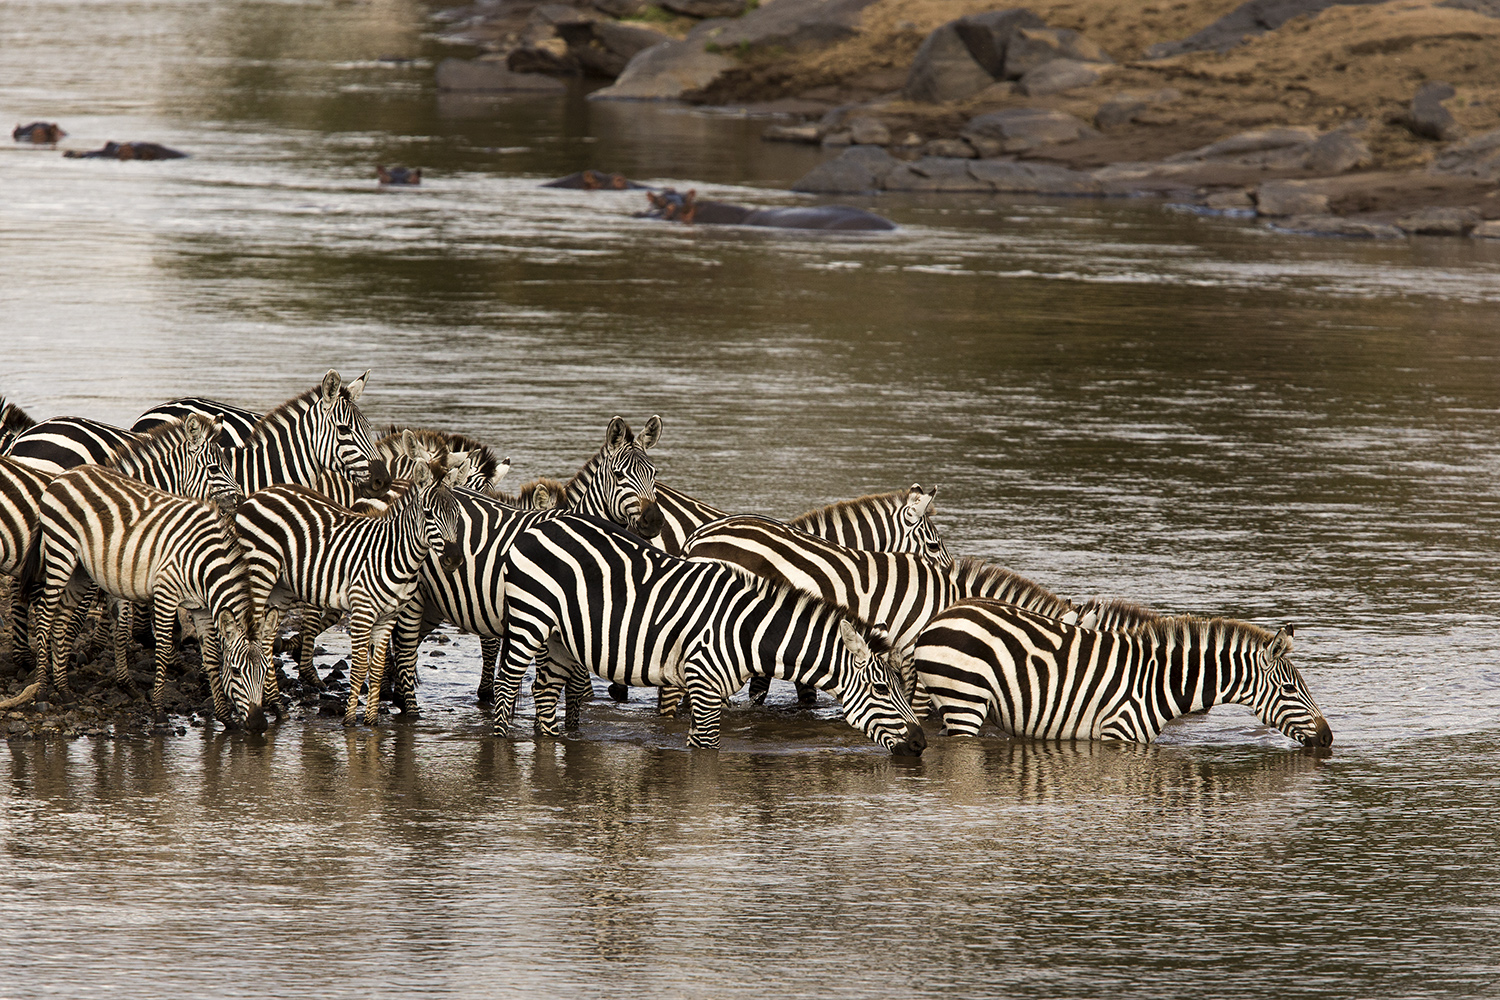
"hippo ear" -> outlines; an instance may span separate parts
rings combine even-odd
[[[643,450],[648,450],[658,443],[662,426],[661,416],[653,414],[648,420],[637,439],[640,446]]]
[[[366,370],[362,375],[347,384],[346,388],[349,394],[351,401],[357,402],[366,386],[371,370]]]
[[[871,652],[869,646],[850,621],[843,619],[839,625],[839,634],[842,641],[857,663],[862,664],[870,660]]]
[[[616,416],[611,419],[608,425],[605,438],[605,448],[610,451],[616,450],[631,439],[631,431],[623,417]]]

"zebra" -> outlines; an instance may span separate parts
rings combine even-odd
[[[652,416],[638,438],[623,418],[615,415],[607,425],[604,444],[559,491],[554,481],[542,479],[532,493],[533,505],[552,499],[553,504],[522,511],[495,497],[463,489],[454,490],[465,544],[458,546],[463,563],[457,572],[447,572],[429,555],[421,574],[421,609],[411,608],[398,621],[393,639],[397,669],[397,699],[405,711],[416,711],[416,659],[419,640],[444,620],[481,638],[481,676],[476,697],[481,704],[491,704],[494,697],[494,669],[504,628],[503,573],[505,554],[517,533],[568,510],[599,516],[635,530],[648,518],[639,512],[655,508],[655,469],[645,449],[660,439],[660,417]],[[587,676],[581,673],[570,690],[570,712],[574,712],[588,686]],[[616,484],[611,491],[579,487],[580,482]]]
[[[40,500],[38,523],[22,569],[22,584],[34,606],[33,645],[43,691],[50,681],[59,691],[68,691],[66,634],[68,621],[60,612],[88,589],[90,580],[108,595],[127,601],[152,601],[158,637],[170,636],[179,609],[187,609],[204,636],[203,654],[218,717],[237,721],[258,732],[266,727],[260,699],[267,665],[255,626],[249,579],[242,549],[221,509],[203,500],[179,496],[138,481],[117,470],[89,465],[63,472],[49,483]],[[160,637],[156,649],[152,705],[159,718],[163,712],[165,676],[176,646]],[[217,449],[216,434],[208,440]]]
[[[918,635],[931,617],[962,598],[983,596],[1009,601],[1044,614],[1061,616],[1075,610],[1070,602],[1046,588],[1003,567],[972,557],[958,557],[945,566],[918,552],[876,552],[852,548],[811,535],[769,518],[742,514],[708,524],[691,535],[685,553],[688,558],[716,560],[736,564],[759,575],[780,580],[847,607],[860,617],[886,625],[901,670],[905,693],[916,705],[918,693],[908,660]]]
[[[181,397],[156,406],[139,416],[130,429],[137,433],[145,433],[163,424],[195,414],[220,418],[221,442],[225,448],[242,448],[248,443],[263,415],[241,407],[202,397]]]
[[[365,721],[373,725],[378,716],[381,683],[391,631],[399,610],[416,596],[419,570],[429,553],[440,554],[443,571],[452,572],[460,562],[458,510],[451,491],[442,480],[447,471],[440,461],[414,467],[415,476],[381,516],[361,515],[334,503],[309,488],[291,485],[270,487],[251,494],[238,508],[234,520],[247,551],[254,600],[262,619],[262,634],[274,634],[280,608],[292,600],[350,612],[351,670],[345,725],[356,725],[361,687],[370,675]],[[268,674],[267,700],[278,701],[274,672]]]
[[[965,600],[936,615],[918,639],[914,661],[948,735],[975,735],[991,714],[1005,734],[1024,738],[1153,741],[1171,719],[1221,703],[1248,705],[1263,723],[1306,746],[1330,746],[1333,733],[1291,660],[1293,628],[1289,625],[1274,633],[1244,621],[1185,615],[1155,618],[1122,631],[1100,631],[1073,625],[997,601]]]
[[[106,466],[115,454],[139,438],[132,432],[84,417],[60,416],[38,422],[15,436],[9,447],[8,455],[54,477],[65,470],[86,464]]]
[[[556,701],[572,670],[541,655],[555,632],[563,649],[592,672],[625,684],[660,685],[671,680],[691,692],[692,720],[688,741],[693,748],[718,749],[721,701],[759,672],[815,683],[842,700],[848,722],[897,755],[919,755],[925,746],[924,732],[884,661],[888,646],[878,633],[852,623],[846,610],[782,583],[762,579],[735,567],[672,557],[600,518],[567,515],[542,522],[516,537],[506,558],[504,595],[506,622],[494,733],[506,737],[520,681],[533,659],[538,661],[534,690],[538,728],[546,735],[556,735]]]
[[[36,421],[20,407],[0,396],[0,455],[7,455],[14,440],[20,433],[35,425]]]
[[[14,657],[16,650],[27,648],[26,618],[17,612],[23,605],[14,589],[13,580],[18,577],[36,529],[41,497],[52,477],[7,456],[0,456],[0,575],[4,590],[0,613],[4,617],[5,627],[0,636],[0,648],[8,659]]]
[[[503,491],[498,488],[491,488],[485,492],[510,507],[521,510],[548,510],[561,507],[565,500],[566,484],[558,480],[545,477],[540,477],[520,486],[515,493]],[[659,501],[661,484],[657,483]]]

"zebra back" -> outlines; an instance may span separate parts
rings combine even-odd
[[[35,420],[20,407],[0,396],[0,455],[9,454],[11,446],[18,435],[36,424]]]
[[[221,444],[217,418],[189,414],[184,420],[164,424],[145,434],[136,435],[116,452],[107,464],[121,473],[168,492],[199,499],[211,499],[227,510],[240,498],[239,486],[229,473]]]
[[[89,418],[65,416],[50,418],[35,424],[16,436],[9,450],[10,456],[52,476],[83,464],[108,465],[112,456],[136,439],[131,432]]]
[[[200,397],[182,397],[158,405],[142,414],[131,427],[132,432],[147,433],[166,423],[184,419],[194,414],[218,419],[220,427],[220,443],[226,448],[241,448],[248,443],[256,425],[262,418],[262,414],[235,405]]]
[[[540,477],[519,487],[515,493],[509,493],[497,488],[492,488],[484,492],[512,509],[538,511],[551,510],[564,511],[566,500],[566,484],[552,478]]]
[[[657,685],[672,680],[694,692],[694,746],[717,746],[719,704],[753,674],[768,674],[815,684],[842,698],[849,721],[889,748],[920,753],[912,728],[921,729],[897,684],[892,686],[881,640],[860,635],[843,609],[796,588],[725,565],[670,556],[601,519],[568,516],[542,522],[517,536],[506,560],[505,672],[497,702],[496,733],[504,736],[519,679],[555,630],[566,649],[586,668],[619,683]],[[546,682],[555,687],[561,679],[552,675]]]
[[[0,573],[10,576],[18,575],[37,528],[41,496],[53,477],[40,472],[25,463],[6,456],[0,456]]]
[[[639,436],[635,435],[622,417],[613,417],[607,427],[603,446],[565,486],[563,506],[569,511],[597,516],[626,527],[640,537],[648,539],[658,534],[662,526],[662,515],[655,496],[655,468],[646,452],[660,440],[661,418],[654,414],[648,419]]]
[[[991,714],[1005,733],[1051,739],[1117,739],[1150,743],[1171,719],[1221,703],[1246,704],[1266,724],[1307,745],[1330,745],[1332,733],[1290,660],[1291,629],[1274,634],[1245,622],[1187,616],[1157,617],[1123,631],[1102,631],[1080,627],[996,601],[961,601],[934,618],[917,643],[915,665],[948,731],[973,735]]]
[[[786,521],[792,527],[851,548],[878,551],[896,551],[921,553],[941,564],[948,564],[952,558],[931,521],[932,504],[935,497],[935,488],[924,492],[918,483],[905,490],[871,495],[839,502],[804,513]]]
[[[656,485],[656,499],[663,518],[663,528],[652,541],[656,546],[673,555],[682,555],[689,535],[701,526],[729,515],[725,512],[658,481]]]

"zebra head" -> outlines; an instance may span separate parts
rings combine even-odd
[[[313,437],[319,460],[327,467],[340,472],[352,482],[366,489],[368,495],[377,495],[389,487],[391,478],[387,465],[376,446],[370,425],[357,405],[370,371],[366,371],[358,378],[345,384],[336,370],[331,369],[324,377],[318,391],[318,399],[313,409]]]
[[[263,697],[266,679],[270,666],[262,641],[227,608],[217,615],[216,624],[221,650],[221,672],[227,691],[232,721],[253,733],[263,733],[268,726],[263,707]]]
[[[900,519],[906,544],[900,550],[922,553],[942,567],[953,564],[953,558],[942,541],[938,536],[930,516],[936,489],[924,492],[919,483],[914,483],[906,493],[900,514]]]
[[[1291,661],[1293,626],[1287,625],[1276,633],[1274,637],[1255,653],[1255,661],[1249,681],[1250,689],[1249,705],[1261,721],[1306,746],[1330,746],[1333,739],[1331,729],[1307,689],[1304,679]]]
[[[0,396],[0,454],[7,454],[16,437],[37,423],[22,408]]]
[[[920,756],[926,745],[925,734],[904,692],[902,680],[889,664],[890,646],[879,629],[873,630],[867,639],[847,618],[838,624],[843,651],[835,661],[829,691],[840,699],[848,723],[898,756]]]
[[[207,497],[224,513],[231,515],[243,496],[240,486],[226,465],[221,439],[222,423],[218,417],[210,418],[199,415],[190,415],[183,421],[185,436],[186,456],[184,490],[185,495]]]
[[[444,572],[453,573],[463,564],[463,553],[460,544],[460,513],[458,504],[451,491],[449,479],[462,475],[466,462],[450,468],[444,455],[428,463],[417,465],[414,479],[423,513],[424,529],[430,550],[440,554],[440,566]]]
[[[639,436],[635,435],[621,416],[613,417],[607,428],[604,446],[592,462],[593,474],[585,499],[603,508],[593,511],[580,504],[573,504],[573,510],[597,514],[624,526],[641,538],[650,539],[659,534],[665,522],[655,498],[655,468],[646,452],[658,442],[661,430],[661,417],[654,415],[648,419]]]

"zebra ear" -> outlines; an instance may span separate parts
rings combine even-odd
[[[399,448],[402,455],[408,458],[415,459],[418,447],[418,441],[416,436],[410,428],[402,430]]]
[[[606,449],[612,451],[616,450],[631,439],[631,432],[623,417],[615,416],[610,421],[606,431],[605,444]]]
[[[843,619],[839,625],[839,634],[842,641],[849,650],[857,663],[865,663],[871,658],[871,652],[869,646],[850,621]]]
[[[1268,645],[1269,652],[1274,656],[1282,658],[1290,657],[1292,650],[1292,636],[1295,628],[1289,624],[1279,630]]]
[[[217,419],[213,420],[198,414],[189,414],[185,421],[185,431],[187,439],[190,445],[195,447],[199,445],[212,434],[217,437]]]
[[[337,399],[342,385],[341,378],[336,370],[330,369],[322,380],[320,387],[320,396],[324,403],[329,405]]]
[[[215,627],[222,641],[234,637],[239,637],[243,635],[243,629],[231,611],[227,610],[220,611],[215,620]]]
[[[357,402],[367,384],[367,380],[372,370],[366,370],[363,374],[356,379],[348,383],[345,387],[349,394],[351,401]]]
[[[497,463],[495,470],[490,479],[491,485],[496,484],[507,476],[511,470],[512,464],[510,457],[507,456]]]
[[[560,497],[549,484],[539,483],[532,489],[531,508],[538,510],[550,510],[560,505]]]
[[[653,414],[647,421],[642,431],[638,437],[638,443],[643,450],[648,450],[658,443],[661,431],[661,416]]]
[[[915,511],[915,518],[919,519],[927,514],[935,494],[935,490],[931,493],[924,493],[921,489],[920,484],[914,484],[908,496],[908,505]]]

